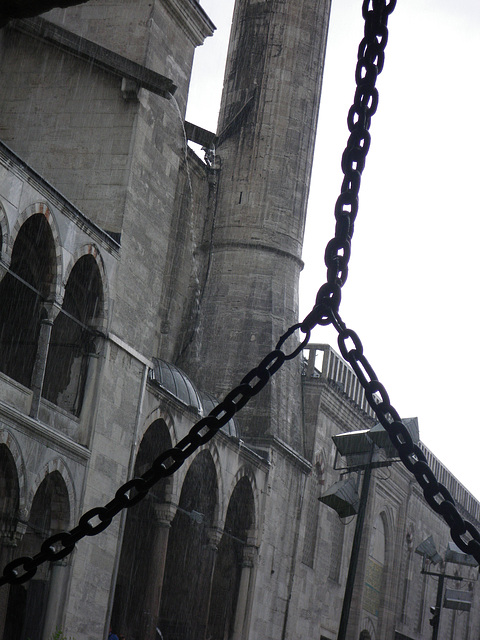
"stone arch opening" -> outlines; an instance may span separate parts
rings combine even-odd
[[[54,241],[50,227],[43,214],[34,214],[26,220],[20,229],[13,247],[10,268],[0,283],[0,298],[3,302],[0,306],[0,371],[27,387],[31,385],[31,378],[36,355],[40,324],[42,302],[48,297],[55,279],[56,267],[56,259]]]
[[[111,619],[112,629],[118,634],[124,635],[131,640],[142,640],[155,635],[155,630],[158,614],[159,598],[163,575],[169,525],[169,510],[166,504],[169,497],[172,482],[171,478],[167,478],[154,485],[147,496],[127,512]],[[152,423],[145,433],[138,450],[133,474],[138,477],[146,471],[159,454],[172,446],[169,430],[164,420],[159,419]]]
[[[8,447],[4,444],[0,444],[0,529],[2,541],[10,540],[15,532],[18,515],[19,501],[19,482],[18,475],[14,459]]]
[[[88,369],[89,355],[95,351],[93,342],[96,334],[89,328],[101,313],[103,302],[102,282],[97,263],[92,255],[85,255],[78,260],[73,267],[67,282],[62,308],[54,322],[51,335],[42,393],[44,398],[78,417],[82,406]]]
[[[250,538],[255,527],[255,508],[253,492],[248,478],[243,476],[236,485],[229,501],[223,533],[219,543],[212,583],[211,598],[210,603],[207,636],[217,640],[224,640],[232,637],[235,625],[242,625],[245,617],[245,607],[249,584],[249,575],[253,559],[251,555],[251,542]],[[241,584],[243,588],[241,594]]]
[[[215,535],[216,531],[213,527],[218,501],[217,474],[211,455],[208,451],[202,451],[195,458],[189,468],[184,480],[177,510],[171,526],[166,562],[158,626],[165,640],[201,640],[205,638],[212,579],[214,569],[216,544]]]
[[[5,621],[4,637],[13,640],[21,640],[41,638],[44,631],[48,608],[53,609],[53,601],[61,596],[61,586],[55,589],[51,588],[52,564],[43,564],[33,579],[22,585],[11,585]],[[18,556],[30,556],[37,553],[44,539],[49,536],[68,528],[70,520],[70,508],[67,485],[58,470],[46,476],[39,486],[33,500],[24,536],[16,551]],[[54,631],[54,621],[50,621]]]

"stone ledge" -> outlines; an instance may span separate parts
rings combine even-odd
[[[200,5],[197,0],[164,0],[163,4],[167,10],[177,22],[185,31],[194,46],[199,46],[203,44],[206,37],[212,36],[216,28]]]
[[[170,99],[177,88],[172,80],[91,41],[75,34],[42,18],[37,17],[11,21],[8,26],[26,34],[48,42],[68,53],[89,63],[122,79],[126,79],[135,83],[139,86],[165,98]]]

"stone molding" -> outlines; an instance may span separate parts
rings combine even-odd
[[[163,4],[165,8],[180,26],[182,27],[194,46],[199,46],[203,44],[206,37],[212,36],[215,27],[201,7],[195,0],[163,0]]]

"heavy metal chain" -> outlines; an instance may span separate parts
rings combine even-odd
[[[87,511],[72,530],[58,533],[45,540],[37,554],[32,557],[19,557],[6,566],[0,579],[0,584],[22,583],[32,578],[41,564],[62,559],[73,551],[77,542],[87,536],[94,536],[105,530],[119,512],[138,503],[158,481],[171,475],[181,467],[187,458],[205,444],[254,396],[267,384],[271,376],[288,360],[296,357],[309,342],[311,330],[317,325],[333,324],[339,334],[338,341],[341,354],[352,367],[364,389],[369,403],[388,434],[406,468],[415,475],[429,505],[442,516],[450,528],[452,538],[462,551],[471,554],[480,564],[480,535],[473,525],[462,518],[457,510],[453,499],[446,487],[437,481],[422,452],[413,442],[408,431],[390,402],[386,391],[363,354],[363,347],[356,333],[345,326],[338,313],[341,297],[341,289],[347,280],[351,241],[357,209],[361,177],[370,143],[369,127],[378,103],[378,92],[375,85],[378,74],[383,70],[384,52],[388,37],[387,22],[397,0],[364,0],[362,10],[365,23],[364,37],[359,46],[356,73],[356,89],[354,101],[348,115],[349,140],[342,158],[343,184],[335,208],[336,225],[335,235],[326,246],[327,282],[319,289],[314,307],[303,321],[290,327],[270,353],[205,417],[195,424],[187,435],[174,447],[160,454],[144,474],[130,480],[120,487],[112,500],[105,505]],[[299,328],[306,336],[293,352],[287,354],[282,351],[283,345]]]
[[[480,533],[473,524],[463,519],[455,506],[455,501],[446,487],[437,480],[420,448],[414,444],[408,430],[391,404],[387,393],[363,353],[363,346],[357,334],[345,326],[338,313],[341,297],[341,289],[347,278],[352,234],[358,209],[358,197],[361,177],[370,143],[369,126],[378,104],[378,92],[374,85],[378,74],[382,71],[384,62],[384,51],[388,36],[387,21],[397,1],[365,0],[362,9],[365,25],[364,37],[359,46],[356,73],[357,87],[353,104],[349,111],[347,122],[350,134],[342,159],[342,169],[344,176],[340,195],[335,206],[336,227],[334,236],[326,246],[325,263],[327,267],[327,281],[318,291],[315,306],[301,324],[301,331],[311,330],[316,324],[326,325],[331,323],[338,332],[338,344],[342,356],[352,367],[366,393],[367,400],[385,429],[405,466],[415,477],[422,489],[427,502],[435,512],[442,516],[449,527],[452,539],[462,551],[473,556],[480,565]]]
[[[118,489],[113,499],[105,505],[93,508],[82,515],[77,526],[69,531],[64,531],[53,535],[43,542],[39,552],[32,557],[23,556],[12,561],[6,566],[0,579],[0,585],[8,583],[22,583],[32,578],[41,564],[62,559],[73,551],[77,542],[86,536],[94,536],[105,530],[119,512],[136,504],[145,497],[151,488],[162,479],[171,475],[180,468],[188,457],[205,444],[254,396],[267,384],[270,378],[286,361],[296,357],[308,343],[311,331],[307,330],[305,338],[292,352],[287,354],[281,350],[285,342],[300,328],[300,324],[294,324],[279,340],[275,349],[266,356],[257,367],[253,368],[231,392],[205,417],[196,423],[185,437],[172,448],[160,454],[145,473],[128,481]]]

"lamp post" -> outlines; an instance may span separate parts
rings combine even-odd
[[[415,549],[415,553],[422,555],[423,559],[421,574],[438,577],[438,581],[435,606],[430,608],[432,615],[430,622],[432,628],[432,640],[438,640],[440,619],[443,599],[443,608],[448,608],[458,610],[469,611],[471,606],[472,598],[472,593],[447,588],[444,595],[444,585],[446,579],[452,579],[456,581],[464,581],[463,577],[456,575],[450,575],[445,572],[435,572],[426,570],[426,559],[430,560],[434,565],[442,560],[436,549],[432,535],[425,540]],[[477,563],[473,557],[464,553],[452,542],[449,542],[447,548],[445,555],[445,564],[450,563],[458,565],[477,566]]]
[[[343,470],[348,473],[364,471],[360,499],[357,506],[353,504],[354,497],[349,498],[346,492],[340,495],[348,480],[336,484],[319,498],[322,502],[335,509],[341,518],[347,515],[357,514],[357,518],[340,620],[337,640],[345,640],[346,636],[355,580],[359,557],[372,470],[374,468],[388,466],[398,459],[397,452],[393,447],[387,434],[382,425],[378,424],[370,429],[343,433],[332,437],[336,450],[334,469]],[[414,441],[418,443],[418,422],[415,417],[404,421]],[[346,459],[346,467],[337,467],[338,455]],[[380,450],[383,450],[383,457],[380,456]]]

